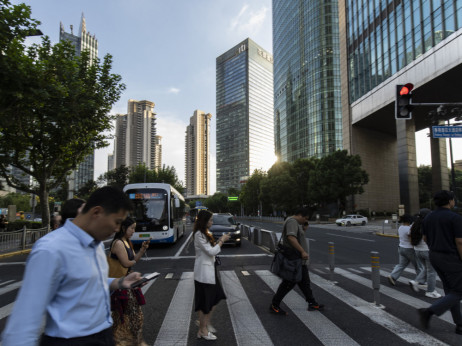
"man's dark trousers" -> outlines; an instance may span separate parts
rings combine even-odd
[[[436,252],[430,251],[430,260],[432,265],[438,274],[442,282],[445,294],[445,296],[429,307],[428,311],[433,313],[439,315],[450,309],[454,323],[459,326],[462,326],[462,318],[460,308],[460,302],[462,298],[462,261],[457,253],[452,253]]]
[[[277,291],[273,298],[272,303],[275,306],[279,306],[284,297],[294,288],[297,283],[298,285],[304,295],[307,302],[310,303],[316,303],[310,286],[310,279],[307,265],[302,265],[302,279],[299,283],[291,282],[284,279],[279,286]]]

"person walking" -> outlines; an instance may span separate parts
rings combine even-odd
[[[83,209],[85,203],[85,199],[75,198],[71,198],[73,199],[68,199],[63,205],[61,209],[61,225],[62,227],[65,223],[67,219],[72,219],[76,217]]]
[[[421,288],[426,290],[425,296],[431,298],[440,298],[441,294],[436,289],[436,272],[431,264],[429,256],[429,248],[423,239],[422,228],[422,222],[427,215],[432,211],[427,208],[423,208],[419,212],[411,226],[410,235],[410,240],[414,248],[416,256],[416,261],[420,263],[423,269],[416,278],[415,281],[410,279],[409,283],[412,288],[417,294]]]
[[[434,202],[437,207],[434,211],[425,218],[423,222],[423,236],[429,248],[430,254],[430,262],[438,274],[442,282],[445,296],[437,301],[427,308],[418,309],[421,325],[428,330],[430,320],[433,315],[440,315],[449,309],[456,327],[455,332],[462,335],[462,318],[460,308],[460,302],[462,298],[462,216],[451,211],[455,204],[454,193],[446,190],[438,191],[434,196]]]
[[[270,307],[270,312],[281,315],[287,315],[287,312],[283,310],[280,306],[283,299],[295,286],[297,284],[303,293],[308,304],[308,311],[322,310],[325,306],[318,303],[314,298],[310,283],[310,279],[308,269],[308,261],[309,259],[307,239],[305,237],[305,232],[308,227],[308,217],[309,213],[306,208],[301,208],[296,211],[294,215],[287,218],[283,225],[283,234],[282,245],[289,246],[299,252],[302,259],[302,280],[297,283],[285,280],[281,282],[276,293],[273,297]],[[299,226],[306,224],[306,229]]]
[[[231,237],[227,234],[223,234],[216,243],[209,229],[213,223],[212,217],[212,213],[206,210],[201,210],[198,214],[194,226],[193,233],[195,253],[194,273],[195,295],[195,311],[198,311],[199,317],[199,329],[197,334],[197,338],[202,338],[206,340],[217,340],[216,331],[210,323],[211,316],[215,305],[221,300],[226,298],[218,276],[217,267],[216,256],[221,250],[221,246]]]
[[[417,278],[423,269],[421,263],[417,262],[415,253],[414,248],[410,241],[410,226],[413,220],[411,216],[407,214],[401,216],[400,220],[401,225],[398,230],[399,236],[399,247],[398,245],[399,262],[388,277],[389,283],[396,287],[396,282],[401,275],[403,271],[411,262],[414,267],[416,272],[416,276]]]
[[[114,341],[116,345],[146,346],[147,344],[143,341],[142,332],[144,316],[140,306],[145,304],[145,299],[140,287],[127,289],[125,288],[113,291],[111,295],[111,305],[113,324]],[[108,257],[109,271],[109,277],[116,277],[124,276],[130,273],[132,266],[136,264],[146,251],[149,246],[149,239],[143,242],[139,252],[136,254],[130,239],[135,231],[136,223],[133,218],[128,217],[122,222],[120,231],[116,233],[110,247],[110,253]]]
[[[108,186],[96,190],[89,198],[82,212],[73,220],[68,220],[59,232],[51,232],[37,241],[28,257],[23,280],[12,311],[2,335],[2,346],[35,346],[39,344],[40,333],[45,315],[46,321],[43,335],[40,342],[41,346],[99,345],[113,346],[112,323],[110,304],[110,292],[119,288],[128,288],[142,276],[135,272],[117,279],[108,278],[108,268],[103,241],[119,230],[121,224],[131,209],[131,202],[123,192],[113,187]]]

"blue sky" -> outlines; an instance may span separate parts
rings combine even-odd
[[[87,31],[97,36],[99,44],[99,58],[110,52],[113,57],[113,72],[120,74],[127,88],[113,108],[112,113],[126,113],[128,99],[153,101],[156,105],[158,135],[162,135],[163,154],[162,163],[175,167],[180,180],[184,180],[184,148],[185,130],[195,109],[212,113],[211,148],[211,190],[215,192],[215,58],[248,37],[267,50],[272,52],[271,0],[90,0],[32,0],[24,1],[12,0],[15,4],[23,2],[32,7],[32,17],[42,21],[40,28],[55,44],[59,39],[59,26],[62,21],[66,31],[70,33],[70,25],[74,25],[74,33],[78,32],[81,15],[85,15]],[[430,164],[429,153],[430,149],[425,130],[417,134],[417,164]],[[107,169],[107,153],[112,153],[112,146],[97,151],[95,161],[95,179]],[[455,159],[462,159],[462,140],[453,140]]]

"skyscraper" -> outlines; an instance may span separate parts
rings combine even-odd
[[[226,52],[216,59],[216,163],[217,191],[225,192],[230,188],[240,189],[242,181],[246,180],[256,169],[268,170],[275,161],[273,120],[273,56],[248,38]]]
[[[71,32],[69,33],[65,32],[63,24],[60,22],[60,41],[66,40],[71,42],[75,47],[76,55],[80,56],[83,51],[89,51],[90,62],[92,62],[98,57],[98,42],[95,36],[90,34],[86,29],[86,24],[83,12],[82,14],[79,31],[76,35],[74,35],[73,26],[70,26]],[[87,156],[78,166],[75,171],[71,173],[69,184],[70,196],[71,198],[73,193],[78,191],[87,181],[94,179],[94,152]]]
[[[210,189],[210,123],[212,115],[196,109],[190,119],[190,123],[186,129],[185,152],[186,191],[188,196],[195,195],[210,195]]]
[[[115,167],[119,167],[123,165],[130,167],[143,163],[150,169],[159,168],[156,165],[156,145],[159,157],[161,155],[160,144],[160,136],[156,136],[156,114],[154,111],[155,103],[147,100],[138,101],[131,99],[128,102],[128,110],[127,114],[118,114],[116,121],[116,138],[114,147],[115,153]],[[161,157],[157,159],[157,165],[160,164]]]
[[[162,136],[156,135],[155,138],[155,153],[154,158],[155,156],[154,163],[154,169],[157,170],[161,169],[162,167],[162,143],[161,145]]]
[[[274,114],[276,154],[280,160],[292,162],[299,158],[322,157],[342,148],[342,124],[339,56],[338,1],[326,0],[299,0],[295,1],[273,0],[273,43],[274,65]]]

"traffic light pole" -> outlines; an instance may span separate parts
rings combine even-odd
[[[439,106],[443,105],[452,106],[462,106],[462,102],[458,102],[454,103],[411,103],[412,106]]]

